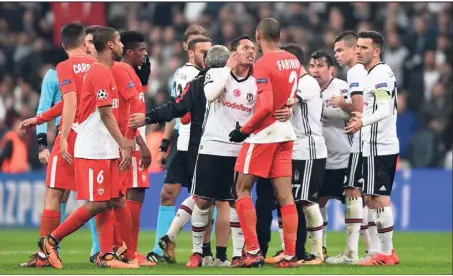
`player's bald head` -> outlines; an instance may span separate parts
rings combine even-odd
[[[116,34],[118,33],[116,29],[109,27],[102,27],[100,28],[94,32],[93,37],[93,43],[97,52],[99,53],[103,51],[107,48],[107,43],[109,42],[113,42],[115,39]]]
[[[260,34],[261,38],[266,40],[278,42],[280,38],[280,34],[281,28],[280,24],[276,19],[272,18],[264,18],[266,19],[261,20],[258,25],[256,31]]]

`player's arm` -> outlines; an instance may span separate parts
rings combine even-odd
[[[346,102],[344,101],[338,105],[341,108],[347,112],[351,113],[354,112],[363,112],[363,82],[366,77],[366,72],[363,70],[357,70],[353,71],[348,71],[347,78],[348,87],[349,91],[349,95],[351,96],[351,102]]]
[[[143,113],[140,107],[140,101],[138,97],[138,91],[131,76],[125,69],[117,67],[113,67],[112,70],[118,89],[121,98],[125,100],[128,106],[128,114]],[[132,128],[128,125],[126,130],[125,137],[129,139],[133,139],[137,134],[137,130]],[[119,116],[126,116],[127,114],[119,114]]]
[[[374,89],[376,108],[373,114],[367,115],[366,117],[362,117],[362,122],[364,127],[365,126],[370,125],[378,122],[384,119],[390,115],[390,102],[391,96],[390,91],[386,90],[385,87],[379,88],[378,87],[375,91]],[[382,83],[379,85],[387,85],[387,83]]]
[[[226,66],[222,68],[213,68],[208,70],[206,74],[204,85],[204,93],[207,101],[210,102],[214,101],[219,98],[226,85],[230,75],[231,71],[229,67]]]
[[[63,101],[60,101],[52,107],[44,112],[36,116],[37,121],[39,125],[50,121],[62,115],[63,109]]]
[[[346,120],[350,118],[350,114],[334,104],[335,105],[330,105],[324,108],[323,115],[324,117],[329,118],[344,119]],[[342,97],[343,101],[346,101],[347,97],[347,85],[345,82],[345,86],[341,88],[341,93],[338,94],[337,97]]]
[[[43,79],[38,107],[37,110],[37,115],[41,114],[52,107],[53,100],[58,88],[58,80],[56,75],[56,71],[52,69],[49,69]],[[39,147],[47,147],[47,122],[37,126],[36,131],[37,129],[37,140]]]
[[[255,105],[255,111],[252,116],[246,124],[242,126],[241,131],[246,134],[250,134],[254,132],[259,126],[261,122],[265,120],[268,116],[272,114],[273,110],[273,94],[271,78],[272,76],[271,72],[267,68],[263,68],[255,66],[255,73],[257,86],[257,90],[258,94],[257,101]]]
[[[77,106],[77,90],[75,82],[74,74],[72,68],[66,65],[60,63],[57,67],[57,74],[64,104],[63,107],[62,118],[62,122],[63,120],[60,136],[60,140],[67,140],[70,131],[74,122]]]

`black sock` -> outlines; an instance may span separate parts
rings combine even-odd
[[[227,258],[226,254],[227,248],[227,247],[216,246],[216,259],[217,257],[220,261],[224,262]]]
[[[203,253],[203,257],[212,256],[211,245],[209,241],[208,243],[204,243],[202,247]]]

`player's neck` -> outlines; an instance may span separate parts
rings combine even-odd
[[[325,83],[320,83],[321,92],[322,91],[323,91],[327,88],[334,78],[335,77],[333,77],[329,78]]]
[[[67,53],[68,57],[80,56],[84,56],[86,55],[86,51],[85,53],[84,49],[80,48],[73,48],[75,49],[67,50]]]
[[[263,55],[273,52],[281,51],[281,49],[279,49],[276,43],[272,42],[263,42],[261,46],[261,50]]]
[[[365,66],[366,71],[368,71],[375,66],[380,63],[381,63],[380,59],[378,57],[377,59],[373,59],[370,63]]]
[[[299,77],[301,77],[307,74],[307,72],[305,68],[303,67],[305,66],[301,66],[300,74]]]
[[[126,58],[122,58],[121,61],[122,62],[127,64],[131,66],[132,67],[134,67],[132,61],[131,61]]]
[[[238,67],[234,69],[233,74],[238,77],[245,78],[247,77],[250,71],[250,68],[248,67],[242,66],[238,66]]]
[[[110,52],[103,52],[105,53],[98,54],[97,58],[97,62],[105,66],[110,68],[113,65],[114,61]]]
[[[357,57],[352,59],[351,60],[348,64],[345,65],[349,68],[349,69],[355,66],[358,62],[358,58]]]

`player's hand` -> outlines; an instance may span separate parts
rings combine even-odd
[[[229,135],[230,139],[228,139],[232,142],[243,142],[249,135],[242,132],[238,121],[236,124],[236,128],[232,131],[231,131]]]
[[[239,66],[240,65],[239,54],[238,52],[233,52],[230,56],[228,60],[227,61],[226,66],[233,70]]]
[[[39,153],[38,157],[41,164],[46,165],[48,163],[48,159],[50,155],[50,153],[48,149],[46,148],[44,149],[42,149]]]
[[[60,154],[63,160],[65,160],[68,164],[72,164],[72,156],[69,154],[68,149],[68,144],[67,139],[61,138],[60,141]]]
[[[132,157],[131,154],[131,148],[129,147],[124,147],[124,145],[121,149],[121,160],[119,165],[119,169],[122,171],[126,171],[129,167],[131,162]]]
[[[356,117],[357,118],[362,119],[363,115],[361,112],[353,111],[352,113],[351,111],[351,116],[352,118]]]
[[[19,128],[20,128],[20,132],[23,134],[25,133],[26,129],[37,125],[38,123],[38,121],[36,117],[32,117],[34,118],[30,118],[26,119],[20,123]]]
[[[276,111],[275,112],[273,116],[279,121],[281,122],[285,122],[289,120],[292,116],[292,108],[286,107],[284,107]]]
[[[340,95],[335,95],[330,98],[330,102],[335,106],[341,108],[343,108],[345,103],[344,96]]]
[[[167,161],[168,156],[167,152],[159,152],[158,156],[157,161],[160,166],[160,167],[164,169]]]
[[[142,170],[144,169],[148,169],[151,163],[152,159],[152,157],[148,147],[145,145],[144,145],[140,147],[140,158],[139,165]]]
[[[145,126],[145,114],[143,113],[135,113],[130,116],[129,125],[130,128],[136,129],[140,127]]]
[[[357,132],[363,127],[363,123],[362,119],[356,116],[354,117],[352,117],[347,125],[344,130],[345,132],[345,134],[353,134]]]
[[[149,58],[150,57],[145,57],[145,59],[143,63],[139,68],[139,66],[135,66],[134,69],[141,82],[141,84],[145,86],[148,85],[149,79],[149,77],[151,73],[151,64]]]

